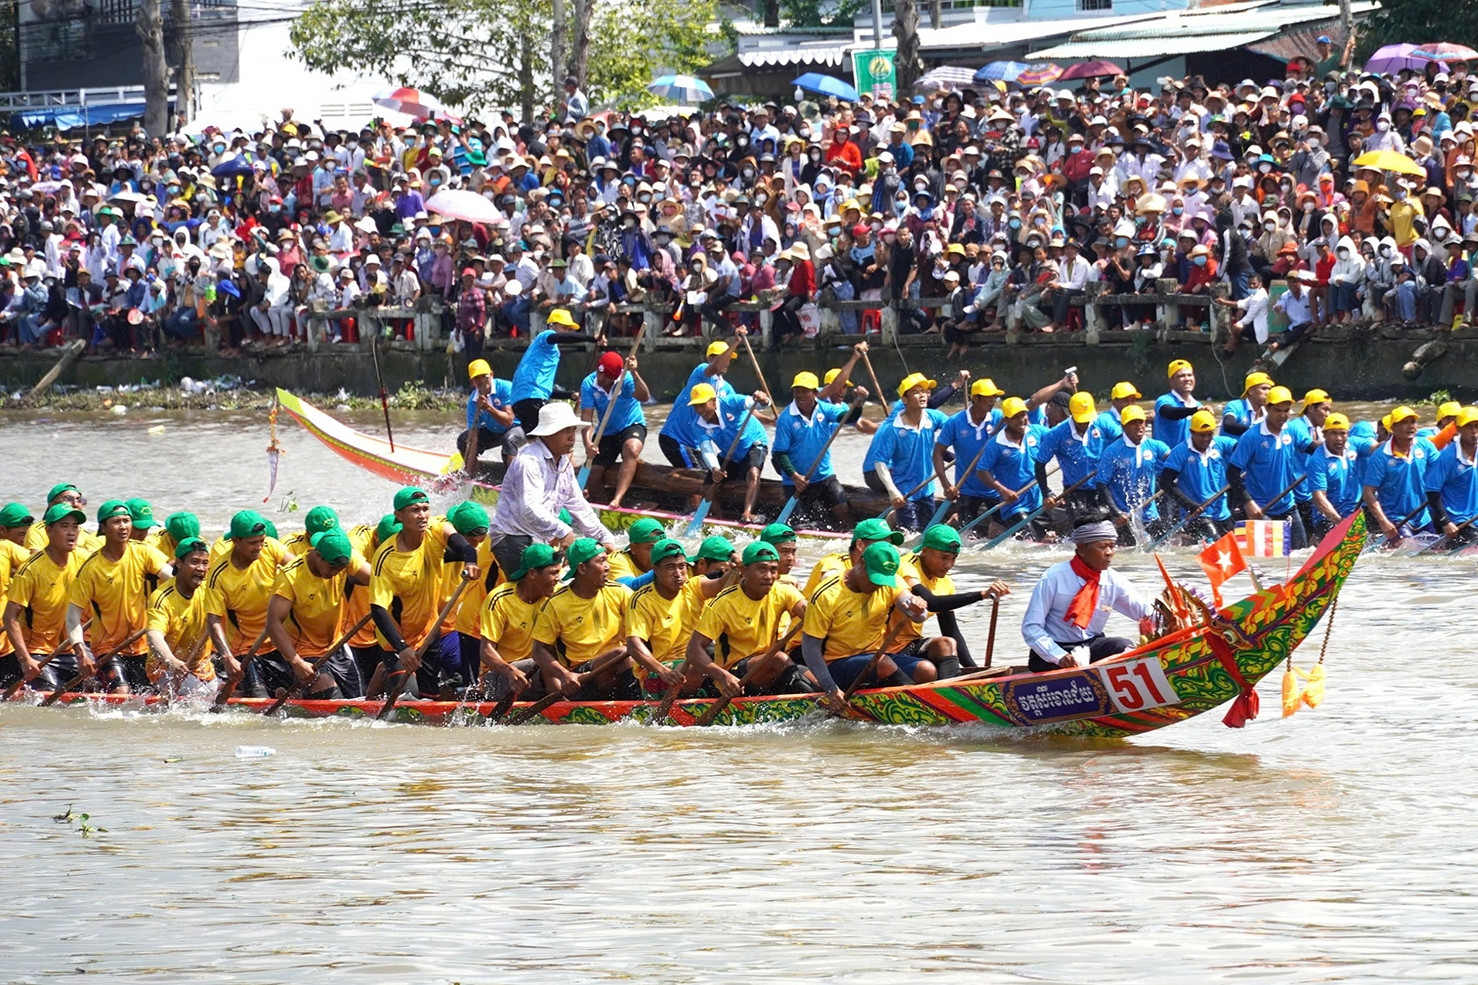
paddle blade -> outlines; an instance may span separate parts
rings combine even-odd
[[[1286,670],[1282,679],[1282,714],[1285,718],[1291,716],[1299,709],[1303,696],[1296,673],[1291,670]]]
[[[792,496],[785,504],[780,513],[774,522],[780,524],[788,523],[788,521],[795,509],[798,501],[796,497]]]
[[[464,460],[460,452],[454,452],[448,459],[440,470],[440,475],[448,475],[456,472],[462,470],[465,464]]]
[[[711,500],[703,499],[684,531],[684,537],[695,537],[700,531],[711,506]]]
[[[581,468],[577,478],[578,487],[583,491],[585,487],[591,472],[591,465],[587,464]]]

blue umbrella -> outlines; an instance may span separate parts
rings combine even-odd
[[[1013,61],[992,61],[977,71],[974,76],[974,81],[978,83],[990,81],[1013,82],[1024,72],[1028,70],[1031,66],[1027,64]]]
[[[838,78],[818,73],[806,73],[793,81],[792,85],[810,92],[848,102],[857,102],[861,98],[855,87]]]
[[[241,155],[237,155],[214,166],[211,170],[211,174],[218,179],[225,179],[249,176],[253,173],[252,165],[245,160]]]
[[[680,103],[698,103],[714,99],[714,94],[709,85],[694,76],[669,74],[656,78],[646,86],[647,90],[661,98]]]

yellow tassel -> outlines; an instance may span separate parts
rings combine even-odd
[[[1294,714],[1299,708],[1303,695],[1298,683],[1297,676],[1293,670],[1285,671],[1282,680],[1282,701],[1283,717],[1288,717]]]
[[[1303,701],[1311,708],[1317,708],[1322,701],[1324,696],[1326,677],[1324,664],[1316,664],[1305,677],[1307,683],[1303,693]]]

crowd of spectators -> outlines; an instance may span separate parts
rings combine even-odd
[[[1123,76],[1029,89],[997,84],[862,101],[728,102],[666,118],[594,112],[571,79],[565,100],[538,125],[511,116],[332,131],[288,111],[253,133],[205,127],[163,135],[0,137],[0,337],[5,345],[44,346],[79,337],[104,350],[144,351],[216,338],[227,352],[303,342],[314,301],[333,311],[443,297],[447,332],[474,357],[486,339],[528,333],[533,313],[566,307],[582,320],[599,311],[605,333],[628,334],[636,322],[612,306],[646,299],[674,306],[667,332],[688,335],[756,315],[727,309],[753,298],[772,306],[774,346],[816,331],[819,306],[840,300],[932,299],[899,311],[899,332],[936,332],[957,356],[982,332],[1081,329],[1075,298],[1096,280],[1121,299],[1108,308],[1109,329],[1141,329],[1159,316],[1155,304],[1124,299],[1175,280],[1178,293],[1203,294],[1225,281],[1239,339],[1266,340],[1270,311],[1281,311],[1296,335],[1318,324],[1363,320],[1446,325],[1474,317],[1478,280],[1468,264],[1478,251],[1473,116],[1478,78],[1460,63],[1364,74],[1321,39],[1319,58],[1292,61],[1281,79],[1209,82],[1198,75],[1134,89]],[[500,217],[473,225],[427,210],[427,199],[454,188],[485,195]],[[841,310],[838,323],[851,334],[876,329],[876,311]],[[325,341],[357,341],[358,318],[327,320]],[[1173,307],[1186,327],[1206,327],[1208,305]],[[1354,164],[1372,151],[1390,151],[1401,167]],[[413,333],[410,321],[386,323],[388,332]]]

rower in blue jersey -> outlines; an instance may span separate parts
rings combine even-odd
[[[1107,435],[1098,420],[1094,399],[1089,391],[1081,391],[1072,395],[1068,404],[1068,418],[1054,426],[1044,435],[1037,452],[1038,463],[1045,465],[1056,458],[1064,490],[1076,487],[1066,498],[1070,512],[1075,515],[1089,511],[1100,502],[1092,478],[1096,474],[1100,458],[1105,447],[1118,438]]]
[[[935,485],[931,477],[936,473],[933,457],[937,433],[948,420],[948,415],[929,407],[930,393],[937,384],[920,373],[911,373],[897,386],[903,408],[881,425],[872,443],[876,453],[872,474],[881,491],[888,497],[895,511],[894,526],[900,530],[919,531],[933,513]]]
[[[695,410],[694,426],[700,438],[697,449],[712,481],[721,483],[735,476],[744,476],[747,493],[739,522],[756,523],[760,520],[754,511],[761,475],[768,452],[768,435],[755,415],[759,408],[768,407],[769,401],[762,390],[748,396],[734,393],[720,398],[710,384],[698,383],[690,391],[689,403]]]
[[[1435,462],[1429,466],[1425,478],[1425,486],[1434,529],[1446,536],[1448,547],[1472,543],[1478,540],[1474,518],[1478,516],[1478,471],[1475,467],[1475,456],[1478,452],[1478,407],[1462,407],[1453,417],[1457,427],[1457,437],[1439,452]]]
[[[1227,458],[1238,443],[1235,438],[1218,434],[1215,416],[1208,410],[1200,409],[1189,420],[1189,433],[1186,441],[1172,449],[1160,476],[1160,485],[1172,506],[1166,511],[1174,520],[1207,506],[1184,529],[1190,534],[1214,541],[1232,530],[1233,523],[1226,496]]]
[[[591,465],[586,487],[587,496],[601,493],[605,472],[620,456],[621,462],[614,493],[608,502],[611,507],[619,508],[632,483],[641,455],[647,431],[642,404],[651,398],[649,388],[637,371],[638,362],[634,354],[623,360],[618,352],[606,352],[600,357],[597,370],[584,379],[580,393],[580,418],[595,427],[581,429],[587,463]]]
[[[1265,372],[1250,372],[1244,379],[1244,388],[1241,398],[1228,403],[1223,413],[1222,433],[1236,438],[1261,422],[1266,413],[1267,395],[1274,385],[1272,379]]]
[[[1353,443],[1350,423],[1345,415],[1331,412],[1323,420],[1321,445],[1309,456],[1307,475],[1314,507],[1314,528],[1309,532],[1320,537],[1360,507],[1361,499],[1361,468],[1360,455]]]
[[[1418,415],[1410,406],[1402,405],[1392,410],[1385,420],[1389,421],[1390,437],[1365,459],[1362,476],[1363,500],[1381,532],[1392,543],[1413,532],[1427,529],[1431,523],[1426,504],[1425,475],[1438,453],[1434,445],[1425,439],[1417,437]]]
[[[1001,402],[1002,425],[988,442],[978,468],[983,482],[996,492],[1003,504],[1000,513],[990,521],[990,534],[995,537],[1042,507],[1046,480],[1045,466],[1037,459],[1046,429],[1030,424],[1027,402],[1018,397],[1008,397]],[[1033,540],[1043,540],[1050,531],[1050,523],[1042,511],[1021,532]]]
[[[792,401],[777,417],[772,462],[785,487],[785,493],[798,497],[798,508],[809,510],[818,506],[829,508],[835,517],[846,526],[851,522],[851,514],[843,487],[832,468],[829,443],[834,431],[855,421],[861,414],[861,400],[854,411],[849,405],[837,405],[818,398],[841,388],[847,374],[843,373],[824,391],[814,372],[800,372],[792,381]],[[857,386],[853,397],[865,399],[867,390]]]
[[[559,331],[549,328],[532,336],[513,375],[510,394],[514,411],[522,428],[526,434],[538,426],[540,408],[550,399],[567,399],[575,393],[556,386],[555,379],[561,355],[559,346],[589,342],[592,337],[580,331]],[[579,329],[567,310],[558,308],[551,311],[546,320],[547,325]],[[604,340],[598,337],[595,344],[600,345]]]
[[[1189,419],[1201,408],[1200,401],[1193,396],[1196,379],[1192,364],[1183,358],[1171,361],[1167,369],[1170,391],[1155,400],[1152,435],[1174,450],[1185,444],[1190,435]]]
[[[1110,393],[1110,407],[1098,415],[1096,422],[1103,432],[1106,439],[1110,443],[1120,437],[1123,432],[1121,417],[1124,410],[1132,405],[1143,396],[1132,382],[1122,381],[1113,386]]]
[[[1291,416],[1285,427],[1294,439],[1295,466],[1298,474],[1308,475],[1310,455],[1322,444],[1322,424],[1332,409],[1331,397],[1326,390],[1315,388],[1307,391],[1304,397],[1302,409],[1298,415]],[[1312,499],[1312,484],[1306,481],[1295,486],[1294,491],[1295,504],[1304,522],[1306,531],[1313,532],[1315,510]]]
[[[1137,541],[1132,517],[1138,515],[1150,535],[1154,536],[1163,530],[1155,498],[1159,474],[1171,451],[1164,443],[1147,436],[1148,425],[1146,412],[1136,404],[1123,408],[1120,420],[1122,434],[1105,448],[1100,458],[1095,483],[1101,491],[1100,498],[1118,532],[1119,542],[1126,546],[1133,546]]]
[[[735,392],[724,376],[733,358],[734,348],[720,339],[708,344],[705,362],[700,362],[689,374],[684,386],[675,399],[671,409],[659,432],[659,447],[669,464],[677,468],[694,466],[698,459],[689,453],[701,440],[694,427],[695,412],[690,402],[691,391],[699,382],[711,386],[719,396],[729,396]],[[742,326],[736,329],[736,338],[747,334]]]
[[[886,490],[878,478],[875,469],[879,457],[878,437],[883,425],[893,420],[905,407],[906,401],[900,396],[889,406],[886,418],[871,428],[872,438],[862,464],[863,483],[875,492],[886,493]],[[954,382],[929,390],[927,407],[932,410],[941,407],[969,385],[969,371],[960,369]],[[858,424],[859,430],[864,430],[865,419],[859,419]],[[836,399],[841,402],[840,396]]]
[[[942,491],[945,498],[956,501],[954,511],[962,526],[998,502],[998,496],[981,479],[978,469],[978,457],[989,439],[1000,426],[1001,412],[995,405],[998,397],[1004,394],[989,377],[972,382],[969,389],[970,397],[966,408],[948,419],[936,434],[936,443],[932,453],[935,472],[944,478]],[[954,458],[954,480],[949,479],[947,456],[952,451]]]
[[[469,471],[475,466],[479,455],[495,446],[501,447],[503,461],[507,464],[527,441],[522,428],[516,425],[516,417],[512,407],[510,381],[495,378],[488,361],[476,358],[469,364],[468,371],[472,387],[466,403],[466,429],[457,438],[457,449]]]
[[[1268,391],[1265,416],[1258,424],[1242,434],[1229,458],[1228,481],[1231,487],[1233,503],[1241,503],[1246,519],[1290,520],[1290,544],[1294,550],[1307,546],[1307,532],[1295,504],[1292,487],[1295,480],[1301,477],[1294,434],[1286,427],[1292,410],[1293,396],[1286,387],[1274,386]]]

